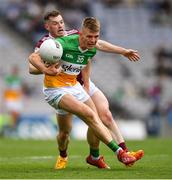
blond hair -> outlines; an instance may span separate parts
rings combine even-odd
[[[100,24],[99,20],[93,17],[88,17],[84,18],[84,20],[82,22],[82,29],[85,28],[86,28],[93,32],[97,32],[100,31]]]

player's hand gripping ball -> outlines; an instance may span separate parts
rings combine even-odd
[[[49,64],[53,64],[58,62],[61,58],[63,53],[63,49],[60,43],[59,42],[52,39],[48,39],[44,41],[41,45],[39,51],[41,58],[45,63]]]

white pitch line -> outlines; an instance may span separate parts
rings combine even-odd
[[[53,159],[57,157],[58,156],[30,156],[24,157],[20,156],[22,157],[0,157],[0,161],[13,160],[22,160],[20,159],[25,160],[34,160],[49,159]],[[83,156],[79,155],[71,155],[70,158],[71,159],[81,158]]]
[[[51,159],[55,159],[58,157],[56,156],[24,156],[24,157],[22,156],[20,157],[0,157],[0,162],[7,161],[14,161],[21,160],[19,161],[24,160],[24,161],[27,160],[40,160]],[[158,157],[159,158],[166,158],[170,156],[167,154],[148,155],[144,154],[146,155],[142,158],[146,158],[145,159],[152,157],[150,158],[154,158],[153,159]],[[72,159],[79,159],[84,157],[81,155],[70,155],[69,158]],[[106,158],[110,158],[111,157],[110,155],[106,155]]]

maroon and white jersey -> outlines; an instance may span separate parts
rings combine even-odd
[[[45,35],[37,42],[37,43],[35,47],[35,50],[33,51],[37,52],[39,49],[42,43],[46,40],[50,38],[54,39],[55,38],[51,36],[50,33]],[[79,34],[79,31],[74,29],[70,30],[66,30],[65,32],[65,35],[63,36],[67,36],[75,34]]]

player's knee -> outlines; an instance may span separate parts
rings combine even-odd
[[[78,116],[88,124],[88,126],[98,126],[100,122],[98,118],[98,115],[95,113],[97,112],[95,112],[90,108],[85,108],[84,110],[83,108],[81,112],[80,110],[80,116]]]
[[[83,108],[81,111],[81,117],[83,117],[85,119],[90,120],[95,118],[95,112],[91,109],[90,108],[86,109]]]
[[[100,118],[107,127],[111,126],[112,122],[113,124],[113,119],[112,114],[109,110],[105,110],[100,113],[102,114],[99,114]]]
[[[98,117],[94,111],[90,111],[92,112],[87,113],[86,118],[88,119],[86,120],[90,122],[90,125],[91,123],[95,125],[96,123],[97,125],[98,121],[97,117]]]

